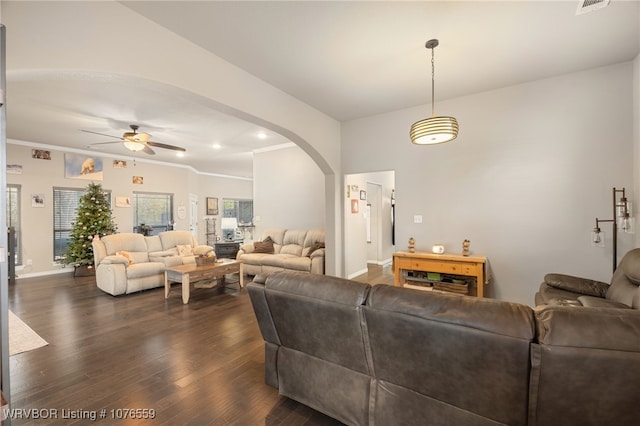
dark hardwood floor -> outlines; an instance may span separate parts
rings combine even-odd
[[[238,290],[238,284],[228,283],[227,287],[193,290],[188,306],[182,304],[179,286],[175,286],[167,301],[161,288],[115,298],[98,290],[93,277],[74,278],[66,274],[37,278],[21,279],[9,288],[9,308],[48,342],[48,346],[10,357],[12,425],[51,424],[63,425],[96,423],[87,417],[91,413],[105,413],[104,424],[152,425],[336,425],[340,423],[308,407],[278,395],[277,390],[264,384],[264,360],[263,343],[246,290]],[[376,283],[389,283],[389,268],[374,267],[356,280]],[[112,417],[127,409],[147,409],[156,414],[154,419],[119,419]],[[37,410],[41,416],[57,409],[57,417],[37,420],[15,418],[15,409]]]

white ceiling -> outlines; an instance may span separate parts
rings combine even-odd
[[[138,26],[161,26],[174,37],[182,37],[340,121],[349,120],[428,103],[430,99],[430,52],[423,45],[428,39],[438,38],[441,45],[435,49],[436,99],[448,99],[604,65],[633,60],[640,51],[640,2],[613,0],[607,8],[576,17],[577,0],[563,1],[525,1],[327,2],[305,1],[289,2],[151,1],[115,2],[115,6]],[[89,144],[109,140],[100,136],[83,133],[80,128],[118,136],[131,124],[139,124],[155,141],[186,147],[187,155],[180,160],[171,151],[156,149],[158,160],[192,165],[201,172],[250,177],[252,151],[288,142],[284,137],[270,132],[264,141],[255,136],[263,129],[221,113],[198,96],[135,76],[115,75],[83,70],[51,70],[47,59],[64,54],[65,49],[82,47],[87,60],[128,60],[132,53],[98,48],[96,44],[84,43],[82,34],[103,32],[108,41],[109,31],[134,33],[121,19],[89,26],[103,8],[94,2],[1,2],[1,19],[7,27],[7,137],[12,139],[83,149]],[[37,52],[42,58],[39,70],[19,68],[21,54]],[[38,43],[54,34],[62,41],[46,51],[38,52]],[[128,153],[120,144],[101,145],[99,151],[118,155]],[[143,61],[147,52],[135,52],[135,60]],[[214,141],[223,145],[219,151],[212,151]],[[171,66],[171,52],[167,52],[167,66]]]

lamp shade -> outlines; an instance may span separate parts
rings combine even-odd
[[[238,228],[238,223],[236,218],[228,218],[226,217],[221,219],[221,229],[234,229]]]
[[[455,139],[457,136],[459,128],[457,120],[453,117],[447,116],[435,116],[418,121],[411,126],[410,133],[410,138],[413,144],[422,145],[443,143]]]

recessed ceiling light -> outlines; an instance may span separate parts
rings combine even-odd
[[[258,138],[261,139],[266,139],[267,137],[266,133],[264,132],[259,132],[257,135]]]
[[[178,157],[183,157],[185,156],[184,152],[177,152],[176,155]]]
[[[217,143],[213,143],[212,146],[215,149],[221,149],[221,145],[220,144],[216,142]]]

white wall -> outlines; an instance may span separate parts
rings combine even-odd
[[[433,146],[414,146],[407,135],[410,125],[428,114],[430,107],[423,106],[343,123],[343,169],[345,173],[361,173],[372,170],[396,170],[397,247],[404,247],[410,236],[415,237],[417,249],[427,250],[435,243],[442,243],[449,252],[460,252],[463,239],[470,239],[472,253],[488,255],[493,281],[487,290],[490,296],[530,304],[544,275],[549,272],[561,272],[608,280],[611,275],[611,248],[595,248],[590,245],[589,234],[597,217],[604,218],[611,215],[611,187],[633,187],[633,63],[624,63],[529,83],[447,101],[436,105],[436,114],[456,116],[460,124],[460,134],[454,142]],[[622,237],[620,253],[624,253],[634,242]],[[413,224],[413,215],[423,215],[423,224]]]
[[[300,148],[292,144],[284,149],[268,150],[262,150],[254,154],[254,217],[256,227],[254,237],[260,240],[263,229],[275,227],[290,229],[325,229],[325,176],[314,161]]]
[[[18,273],[22,277],[49,273],[60,269],[53,261],[53,214],[52,201],[53,187],[63,187],[84,189],[89,183],[85,180],[66,178],[64,171],[64,152],[40,146],[17,141],[7,144],[7,163],[22,165],[22,174],[7,174],[7,183],[21,185],[22,258],[25,264],[28,258],[34,262],[32,266],[26,266]],[[134,163],[131,157],[124,156],[119,159],[127,160],[127,168],[121,169],[113,167],[113,157],[102,156],[104,169],[102,185],[104,189],[112,192],[113,215],[119,232],[132,232],[134,226],[132,209],[115,207],[115,196],[132,196],[133,191],[170,193],[174,195],[174,216],[177,229],[189,230],[189,216],[182,220],[178,218],[176,211],[179,206],[189,207],[189,192],[198,194],[198,201],[199,242],[205,243],[204,231],[205,197],[214,197],[252,198],[252,182],[248,180],[230,179],[197,174],[188,169],[139,160]],[[38,147],[51,150],[51,160],[32,159],[31,150]],[[31,208],[31,194],[45,194],[45,208]],[[134,175],[144,177],[142,186],[131,182]],[[96,154],[90,152],[86,155]]]

